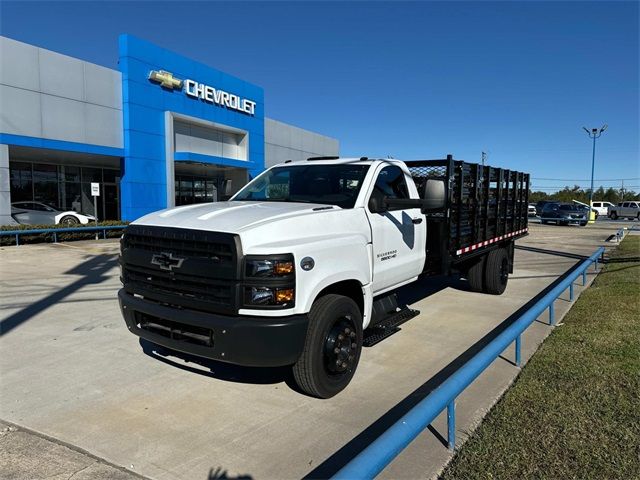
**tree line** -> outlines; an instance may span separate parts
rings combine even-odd
[[[588,204],[590,189],[583,189],[577,185],[573,187],[566,186],[561,190],[554,193],[549,193],[541,191],[529,191],[529,203],[535,203],[542,200],[553,200],[563,202],[569,202],[576,200]],[[640,201],[640,195],[632,190],[623,190],[610,187],[606,189],[602,185],[594,191],[593,201],[606,201],[615,204],[620,202],[633,200]]]

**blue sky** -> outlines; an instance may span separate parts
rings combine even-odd
[[[131,33],[264,87],[267,116],[339,138],[343,155],[392,156],[398,158],[439,158],[448,153],[465,160],[479,161],[482,150],[489,152],[489,164],[531,172],[534,188],[578,183],[585,186],[590,175],[591,143],[582,127],[610,125],[597,144],[596,179],[628,179],[624,185],[640,186],[639,147],[639,52],[639,2],[350,2],[336,3],[232,2],[103,2],[0,2],[0,29],[3,35],[117,69],[117,38],[120,33]],[[534,180],[540,178],[574,179],[578,181]],[[619,180],[596,183],[619,186]]]

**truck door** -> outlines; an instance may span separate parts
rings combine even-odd
[[[396,198],[419,198],[415,185],[411,179],[407,177],[401,168],[395,165],[388,165],[381,168],[377,175],[373,189],[369,194],[367,212],[372,231],[373,271],[373,289],[375,293],[390,289],[419,275],[423,269],[425,257],[426,222],[419,208],[393,208],[387,211],[375,213],[371,199],[376,198],[379,206],[383,197]]]

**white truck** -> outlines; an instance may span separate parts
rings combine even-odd
[[[608,214],[609,218],[615,220],[619,218],[626,218],[630,220],[636,219],[640,220],[640,202],[636,201],[626,201],[624,202],[619,202],[617,206],[613,206],[608,208]]]
[[[447,159],[403,162],[383,159],[322,157],[277,165],[260,174],[226,202],[190,205],[161,211],[144,216],[127,227],[121,241],[121,289],[118,295],[122,313],[130,332],[166,349],[244,366],[292,366],[294,379],[301,390],[319,398],[329,398],[345,388],[355,373],[363,346],[371,346],[399,330],[398,326],[419,313],[397,303],[396,289],[423,276],[460,274],[468,279],[471,290],[501,295],[513,270],[514,240],[527,234],[529,176],[523,173]]]

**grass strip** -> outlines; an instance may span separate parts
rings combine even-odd
[[[640,236],[629,235],[612,254],[616,262],[607,264],[590,287],[580,297],[564,318],[563,325],[555,329],[523,369],[513,385],[497,403],[471,437],[459,451],[440,477],[444,480],[457,479],[509,479],[534,478],[539,479],[640,479],[640,264],[637,260],[640,250]]]

